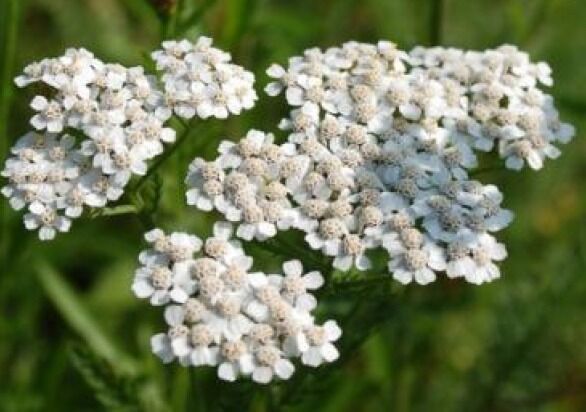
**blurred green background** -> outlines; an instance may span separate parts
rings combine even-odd
[[[70,232],[46,244],[22,228],[21,217],[1,201],[0,271],[0,411],[97,411],[101,410],[194,411],[237,410],[348,411],[586,411],[586,189],[586,142],[580,134],[586,127],[586,2],[577,0],[184,0],[174,6],[174,0],[0,0],[0,158],[3,162],[12,143],[29,128],[31,90],[13,90],[11,78],[28,62],[62,53],[66,47],[86,47],[104,60],[137,66],[170,33],[191,38],[204,33],[233,54],[235,61],[256,72],[260,102],[253,111],[225,122],[207,121],[191,137],[194,143],[183,146],[164,165],[147,191],[154,205],[141,216],[127,215],[76,220]],[[351,39],[363,41],[392,40],[406,50],[420,43],[482,49],[510,42],[530,52],[534,60],[547,60],[553,68],[556,83],[552,91],[564,119],[577,125],[578,135],[566,148],[560,160],[548,162],[543,172],[492,172],[481,175],[481,180],[498,184],[505,193],[505,205],[517,213],[515,223],[501,235],[511,254],[502,267],[503,279],[480,288],[458,281],[441,281],[426,287],[401,287],[391,281],[375,287],[330,288],[321,295],[320,317],[338,317],[344,328],[341,360],[314,373],[300,367],[292,382],[261,388],[249,383],[227,384],[216,381],[213,370],[190,370],[175,366],[164,366],[150,353],[149,336],[164,327],[161,310],[134,298],[129,290],[143,231],[153,221],[167,230],[188,230],[205,236],[214,217],[187,208],[183,201],[183,176],[194,155],[213,156],[219,138],[239,138],[250,128],[273,130],[287,109],[282,99],[273,100],[259,93],[268,80],[263,70],[272,62],[286,63],[287,58],[313,46],[330,47]],[[262,268],[276,267],[284,258],[262,251],[258,245],[248,245],[250,252],[265,259]],[[309,262],[320,269],[323,260]]]

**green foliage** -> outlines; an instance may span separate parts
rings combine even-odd
[[[586,257],[586,193],[584,187],[586,144],[581,132],[586,129],[586,54],[586,3],[572,0],[186,0],[169,1],[131,0],[4,0],[0,2],[0,153],[2,162],[14,140],[28,129],[30,90],[14,92],[11,79],[27,62],[62,52],[68,46],[85,46],[105,60],[149,67],[148,56],[163,36],[209,35],[233,53],[236,62],[255,72],[260,99],[256,109],[226,121],[210,120],[189,128],[175,124],[181,143],[174,146],[144,182],[137,181],[134,194],[77,222],[70,232],[45,245],[23,230],[19,215],[0,203],[0,411],[124,410],[171,411],[431,411],[583,411],[586,407],[586,324],[584,320]],[[134,298],[129,290],[144,230],[156,223],[167,230],[185,230],[206,236],[217,216],[196,211],[185,206],[183,178],[193,156],[213,157],[220,139],[238,139],[250,128],[274,131],[279,140],[285,136],[274,128],[287,109],[282,101],[265,98],[260,91],[268,80],[263,70],[272,62],[286,63],[287,58],[313,46],[330,46],[349,40],[374,41],[388,38],[406,49],[420,43],[482,49],[505,42],[514,43],[552,65],[556,84],[552,90],[563,118],[577,125],[578,137],[540,173],[502,171],[489,156],[476,178],[498,184],[505,192],[505,206],[517,212],[515,223],[502,234],[510,255],[503,266],[503,279],[480,288],[447,279],[426,287],[403,287],[385,277],[384,263],[378,265],[366,275],[332,273],[329,260],[307,250],[297,232],[282,233],[269,242],[244,245],[261,270],[274,270],[287,258],[300,258],[308,269],[322,270],[328,281],[320,293],[319,318],[337,318],[345,331],[341,341],[342,358],[335,364],[316,370],[300,367],[291,381],[263,387],[247,382],[232,384],[219,381],[212,370],[163,365],[150,353],[149,337],[164,327],[161,312]]]
[[[142,410],[138,396],[138,388],[135,382],[116,373],[114,367],[110,364],[99,358],[86,347],[79,344],[71,344],[68,350],[69,359],[72,365],[91,389],[95,397],[103,406],[109,410],[124,411],[129,412]]]

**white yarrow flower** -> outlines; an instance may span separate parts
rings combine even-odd
[[[168,332],[154,335],[151,339],[152,351],[166,364],[176,359],[184,366],[216,366],[218,378],[232,382],[244,376],[265,385],[275,379],[286,380],[296,371],[292,360],[301,356],[303,363],[317,366],[321,363],[334,361],[339,353],[333,344],[342,333],[333,320],[317,326],[311,312],[318,304],[311,292],[323,285],[323,278],[319,272],[303,273],[301,262],[296,260],[285,262],[283,266],[284,275],[249,272],[252,266],[252,258],[246,256],[239,243],[232,238],[233,228],[228,222],[217,222],[214,226],[214,235],[203,241],[195,236],[184,233],[165,234],[161,229],[153,229],[144,235],[150,247],[139,255],[140,266],[136,272],[132,288],[138,298],[149,298],[152,305],[166,305],[164,315],[168,328]]]

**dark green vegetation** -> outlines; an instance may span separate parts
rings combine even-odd
[[[68,46],[84,46],[104,60],[139,65],[166,33],[193,38],[201,33],[215,37],[217,44],[233,53],[235,61],[258,74],[258,91],[266,84],[265,67],[312,46],[332,46],[351,39],[366,41],[390,39],[406,49],[418,44],[437,44],[482,49],[509,41],[552,64],[556,83],[553,90],[563,118],[576,124],[579,133],[558,161],[550,161],[542,172],[491,171],[477,177],[498,184],[505,193],[505,206],[517,212],[514,224],[502,234],[511,255],[503,266],[504,279],[479,288],[459,281],[441,281],[427,287],[403,287],[389,281],[379,281],[380,273],[369,273],[373,280],[329,287],[322,294],[320,312],[339,319],[346,334],[342,337],[341,360],[312,374],[301,367],[291,382],[260,388],[249,383],[225,384],[217,381],[212,370],[189,370],[176,366],[164,366],[150,353],[149,336],[164,327],[161,311],[135,299],[129,289],[144,227],[154,222],[167,230],[185,230],[206,235],[215,216],[186,208],[183,201],[183,178],[189,161],[197,154],[212,157],[219,138],[239,138],[251,127],[271,131],[286,111],[285,103],[262,96],[255,110],[225,122],[208,121],[193,132],[189,142],[171,156],[142,190],[145,206],[141,213],[76,220],[70,233],[44,244],[23,229],[20,217],[0,201],[0,411],[84,411],[88,410],[209,411],[217,410],[380,411],[586,411],[586,189],[586,140],[581,136],[586,127],[586,2],[573,0],[289,0],[183,0],[174,15],[173,0],[157,0],[158,14],[148,0],[0,0],[0,158],[3,162],[11,143],[26,131],[32,90],[16,91],[11,87],[14,74],[30,61],[59,54]],[[265,269],[278,266],[283,259],[259,244],[247,247]],[[305,259],[309,268],[322,268],[324,261]],[[294,242],[296,238],[284,235],[281,242]]]

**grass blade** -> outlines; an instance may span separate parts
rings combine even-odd
[[[136,372],[136,366],[131,358],[121,352],[117,346],[96,321],[81,300],[61,276],[60,274],[45,263],[40,263],[37,268],[38,277],[46,294],[63,318],[72,329],[82,336],[89,346],[100,356],[106,359],[119,367],[126,372],[132,373]]]

